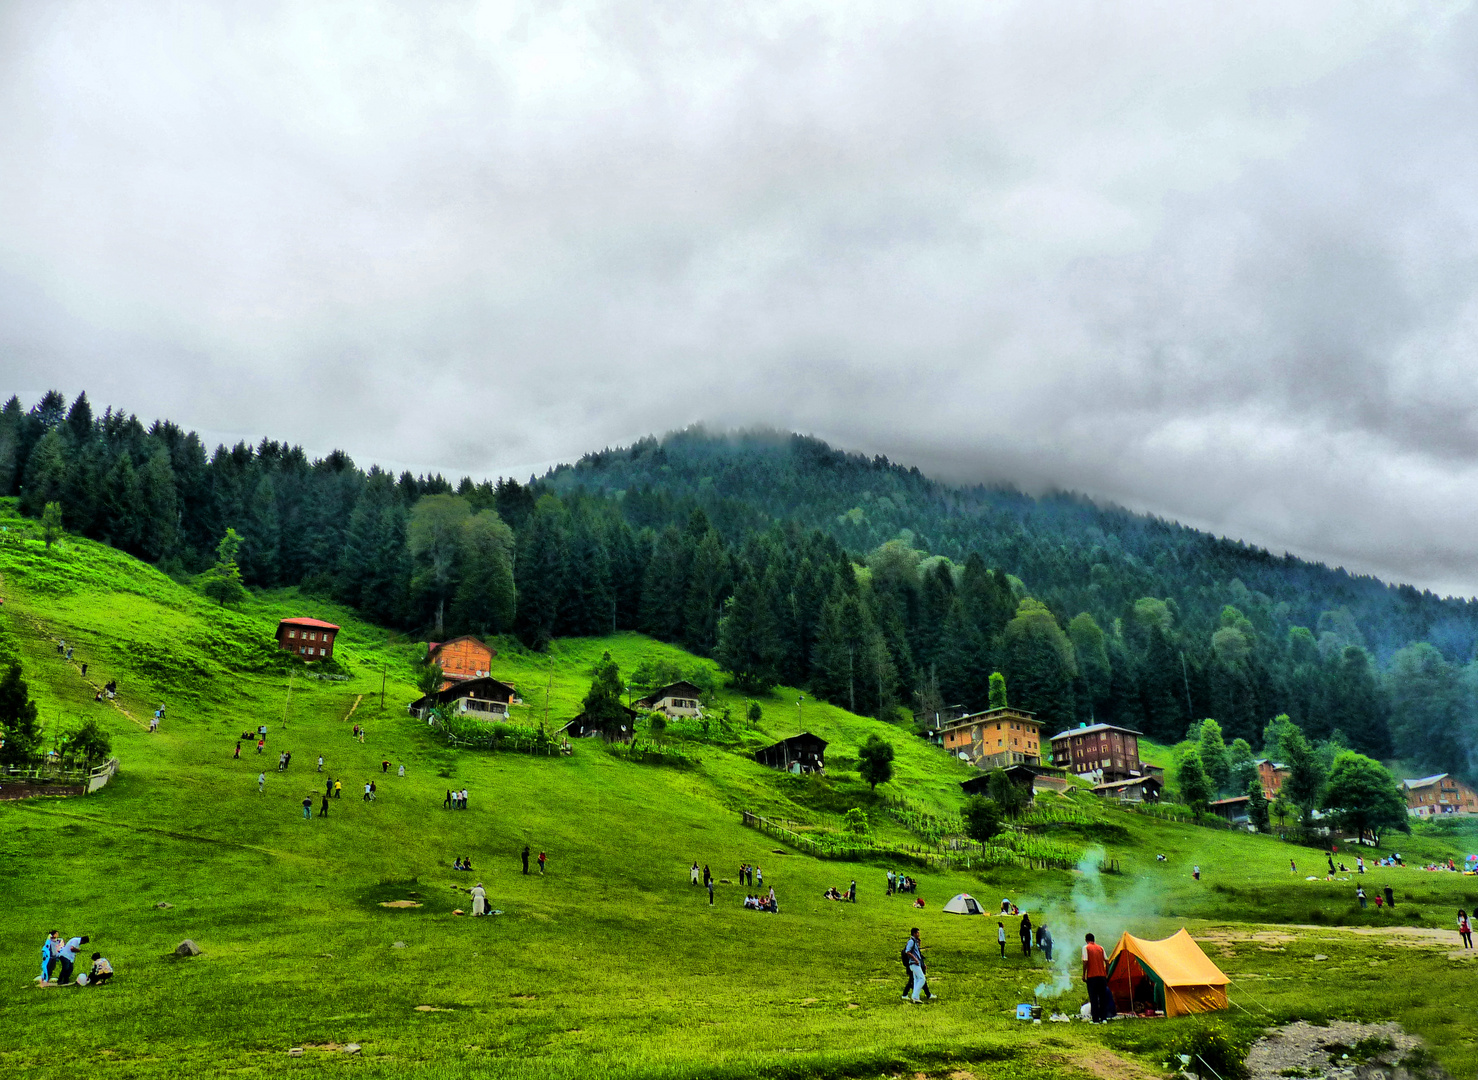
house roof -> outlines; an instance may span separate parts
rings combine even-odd
[[[1034,719],[1034,713],[1012,707],[999,707],[970,714],[941,723],[936,730],[943,732],[956,728],[990,721],[999,717],[1017,719],[1040,726],[1041,722]]]
[[[1067,738],[1074,735],[1080,735],[1105,731],[1113,731],[1142,736],[1142,732],[1136,730],[1109,724],[1099,723],[1082,727],[1068,729],[1052,737],[1052,742]]]
[[[1250,796],[1244,795],[1214,800],[1207,804],[1210,806],[1229,806],[1235,804],[1246,803],[1250,802]]]
[[[428,658],[446,646],[462,641],[470,641],[485,649],[493,656],[497,655],[496,651],[492,649],[479,639],[472,635],[462,635],[443,642],[428,642],[427,647]]]
[[[1422,778],[1402,780],[1402,784],[1409,789],[1415,789],[1430,786],[1448,777],[1448,773],[1441,773]]]
[[[700,697],[702,690],[694,684],[684,680],[679,681],[656,689],[638,700],[639,703],[646,704],[655,702],[669,696]]]
[[[455,682],[444,688],[424,696],[412,703],[412,708],[428,704],[439,704],[469,696],[475,688],[485,685],[489,687],[500,687],[508,691],[510,699],[518,695],[515,687],[500,680],[489,677],[479,677]]]
[[[1148,783],[1152,783],[1163,787],[1163,782],[1158,778],[1151,776],[1143,776],[1132,778],[1095,785],[1092,789],[1094,791],[1118,789]]]
[[[303,617],[282,618],[279,622],[279,627],[286,626],[294,626],[332,630],[336,631],[341,628],[337,625],[326,621]]]
[[[760,753],[791,745],[818,745],[823,749],[828,745],[827,741],[809,732],[802,732],[795,736],[788,737],[762,749]]]

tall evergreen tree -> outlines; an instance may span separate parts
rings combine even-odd
[[[559,499],[551,494],[539,498],[519,543],[515,571],[518,598],[517,631],[526,644],[539,649],[545,648],[555,635],[560,624],[569,589],[569,549],[565,509]]]
[[[459,628],[483,635],[500,634],[512,630],[517,610],[517,594],[514,577],[515,539],[512,531],[493,510],[486,509],[464,520],[461,531],[458,581],[452,606],[452,622]]]
[[[471,515],[466,499],[450,494],[435,494],[422,497],[413,508],[408,526],[408,545],[415,569],[412,584],[412,592],[418,607],[428,619],[438,640],[445,636],[446,614],[456,594],[464,537],[464,528]]]
[[[728,603],[719,628],[719,641],[715,656],[722,668],[734,675],[736,685],[750,693],[765,693],[778,682],[781,648],[779,635],[763,583],[750,574],[742,579]]]
[[[1003,634],[1003,661],[1004,673],[1019,706],[1036,714],[1046,734],[1051,735],[1072,725],[1075,718],[1073,683],[1076,667],[1072,646],[1049,610],[1039,601],[1027,597],[1020,602],[1016,616],[1007,626]]]

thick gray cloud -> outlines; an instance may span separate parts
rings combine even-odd
[[[496,474],[693,422],[787,426],[919,464],[947,478],[1074,488],[1298,553],[1461,593],[1478,593],[1478,362],[1478,19],[1466,5],[1000,3],[704,5],[650,3],[169,5],[16,1],[0,7],[0,358],[15,389],[57,387],[222,434],[269,435],[455,473]]]

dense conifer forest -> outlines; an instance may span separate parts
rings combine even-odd
[[[272,441],[211,449],[178,425],[93,408],[50,392],[29,411],[13,396],[0,412],[0,495],[18,496],[22,510],[136,554],[181,579],[210,575],[229,527],[241,538],[236,560],[249,587],[296,586],[344,601],[379,623],[435,638],[457,633],[514,634],[535,649],[558,637],[637,629],[712,657],[754,694],[784,682],[860,712],[904,723],[950,706],[985,707],[991,671],[1004,672],[1012,704],[1036,711],[1052,731],[1083,721],[1111,721],[1175,742],[1200,718],[1217,718],[1226,737],[1261,746],[1265,724],[1285,713],[1313,740],[1410,760],[1420,768],[1468,771],[1478,684],[1476,605],[1299,560],[1067,494],[1034,499],[1008,488],[947,486],[887,460],[840,452],[813,438],[775,433],[717,435],[696,429],[589,455],[528,482],[482,483],[361,468],[340,451],[312,460],[299,448]]]

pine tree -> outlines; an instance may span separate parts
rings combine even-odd
[[[1212,783],[1202,765],[1199,755],[1195,749],[1188,751],[1179,765],[1177,776],[1179,792],[1183,801],[1193,809],[1198,817],[1205,812],[1214,794]]]
[[[1003,636],[1003,654],[1005,674],[1020,707],[1035,713],[1047,734],[1053,734],[1071,725],[1075,717],[1075,702],[1072,682],[1077,670],[1072,647],[1049,610],[1037,600],[1027,598],[1020,602],[1017,616],[1007,626]]]
[[[527,645],[543,650],[554,637],[563,617],[569,594],[569,552],[567,514],[559,499],[550,494],[539,498],[519,543],[515,567],[518,604],[516,623],[518,634]]]
[[[989,678],[989,688],[988,707],[993,710],[1008,707],[1007,688],[1005,676],[999,672],[993,672]]]
[[[1250,823],[1261,832],[1269,832],[1269,803],[1264,791],[1260,777],[1255,772],[1248,781],[1245,790],[1249,800],[1248,808]]]
[[[623,725],[629,725],[629,716],[621,704],[622,685],[617,665],[607,651],[603,656],[583,703],[583,709],[586,722],[599,728],[608,739],[616,736]]]
[[[1326,779],[1325,770],[1316,753],[1300,730],[1291,726],[1284,732],[1281,747],[1281,755],[1290,772],[1282,787],[1282,794],[1301,810],[1306,823],[1314,809],[1318,807],[1322,798]]]
[[[66,486],[68,469],[63,438],[58,430],[48,430],[35,446],[25,467],[21,499],[21,507],[24,513],[39,517],[48,503],[61,501]]]
[[[140,551],[145,559],[156,561],[175,552],[178,539],[179,509],[173,469],[166,448],[156,444],[138,478],[141,526],[139,539]]]
[[[1220,726],[1214,719],[1205,719],[1200,722],[1196,737],[1198,756],[1215,793],[1219,794],[1229,788],[1232,777],[1231,764]]]
[[[237,604],[246,599],[248,594],[241,581],[241,575],[236,559],[242,542],[234,529],[228,527],[217,548],[217,560],[214,566],[202,576],[201,588],[203,593],[223,606],[227,604]]]
[[[719,641],[715,656],[722,668],[734,675],[736,686],[750,693],[765,693],[778,682],[781,653],[779,637],[763,585],[751,574],[742,579],[728,603],[719,628]]]
[[[437,638],[444,638],[447,612],[456,593],[465,525],[472,515],[465,499],[448,493],[423,496],[412,510],[407,533],[408,547],[415,567],[411,588],[416,605],[428,620]]]
[[[42,734],[39,725],[39,713],[36,703],[29,697],[28,686],[23,678],[20,665],[12,662],[6,669],[4,677],[0,679],[0,735],[4,736],[0,743],[0,763],[12,766],[25,766],[40,755]]]
[[[685,597],[683,639],[693,651],[707,656],[717,643],[718,623],[721,606],[730,589],[730,561],[716,530],[709,529],[695,547]]]
[[[643,579],[640,609],[640,625],[645,632],[661,641],[679,641],[684,623],[684,602],[687,580],[687,562],[682,534],[670,525],[658,537]]]
[[[45,505],[41,521],[45,545],[48,550],[61,536],[63,532],[63,517],[61,505],[54,501]]]
[[[460,541],[458,582],[452,606],[452,622],[460,628],[482,635],[499,634],[512,630],[517,610],[517,595],[513,573],[515,541],[513,532],[493,510],[484,510],[467,519],[462,525]]]
[[[1078,703],[1080,720],[1096,721],[1098,712],[1108,704],[1112,688],[1112,670],[1104,634],[1090,613],[1082,612],[1071,620],[1066,633],[1073,646],[1079,674],[1079,682],[1075,688],[1079,697]]]
[[[817,694],[856,713],[859,683],[866,676],[864,652],[872,629],[864,607],[857,596],[838,583],[822,612],[821,629],[814,653],[812,687]]]
[[[566,603],[562,610],[561,628],[563,633],[579,636],[595,636],[611,633],[616,629],[616,599],[613,587],[611,561],[602,524],[587,510],[570,515],[569,551],[569,584]]]

